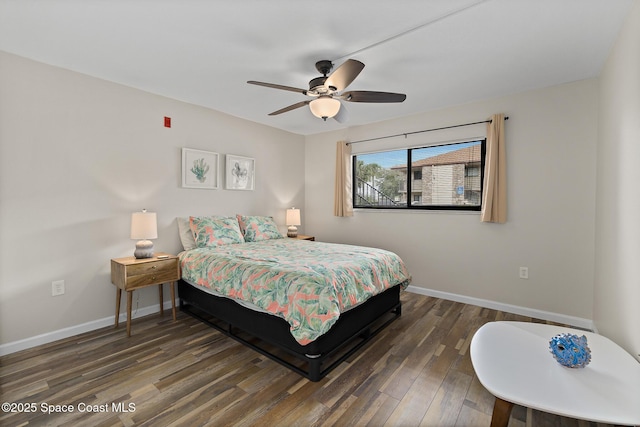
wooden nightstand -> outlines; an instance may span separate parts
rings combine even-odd
[[[298,235],[293,239],[304,240],[315,241],[315,236],[299,235]]]
[[[120,303],[123,290],[127,292],[127,336],[131,336],[131,311],[133,291],[148,286],[159,285],[160,313],[162,317],[164,313],[163,306],[163,284],[169,282],[170,286],[173,319],[176,320],[175,296],[174,282],[180,280],[180,268],[178,256],[157,252],[153,258],[139,259],[132,257],[119,258],[111,260],[111,281],[117,287],[115,327],[119,326]],[[166,256],[166,258],[158,258],[158,256]]]

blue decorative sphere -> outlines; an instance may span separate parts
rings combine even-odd
[[[587,339],[585,335],[579,337],[574,334],[562,333],[553,337],[549,344],[550,351],[555,359],[564,366],[572,368],[584,368],[591,360],[591,352],[587,344]]]

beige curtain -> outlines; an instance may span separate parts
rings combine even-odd
[[[351,145],[346,141],[338,141],[336,151],[336,167],[334,205],[334,216],[345,217],[353,215],[352,190],[352,175],[351,152]]]
[[[486,158],[485,160],[484,183],[481,218],[481,222],[505,223],[507,218],[506,181],[506,157],[504,131],[504,114],[496,114],[491,117],[491,121],[488,125]]]

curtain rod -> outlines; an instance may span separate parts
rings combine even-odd
[[[348,141],[347,145],[384,139],[396,137],[400,136],[404,136],[405,138],[409,135],[434,131],[443,130],[454,128],[487,123],[491,123],[493,119],[487,119],[489,120],[468,123],[448,126],[417,131],[410,132],[380,137],[349,142]],[[509,120],[509,116],[505,116],[505,120]]]

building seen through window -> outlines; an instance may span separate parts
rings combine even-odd
[[[355,208],[440,209],[469,210],[480,210],[482,195],[482,187],[484,164],[485,140],[467,142],[354,155],[353,160],[353,200]]]

